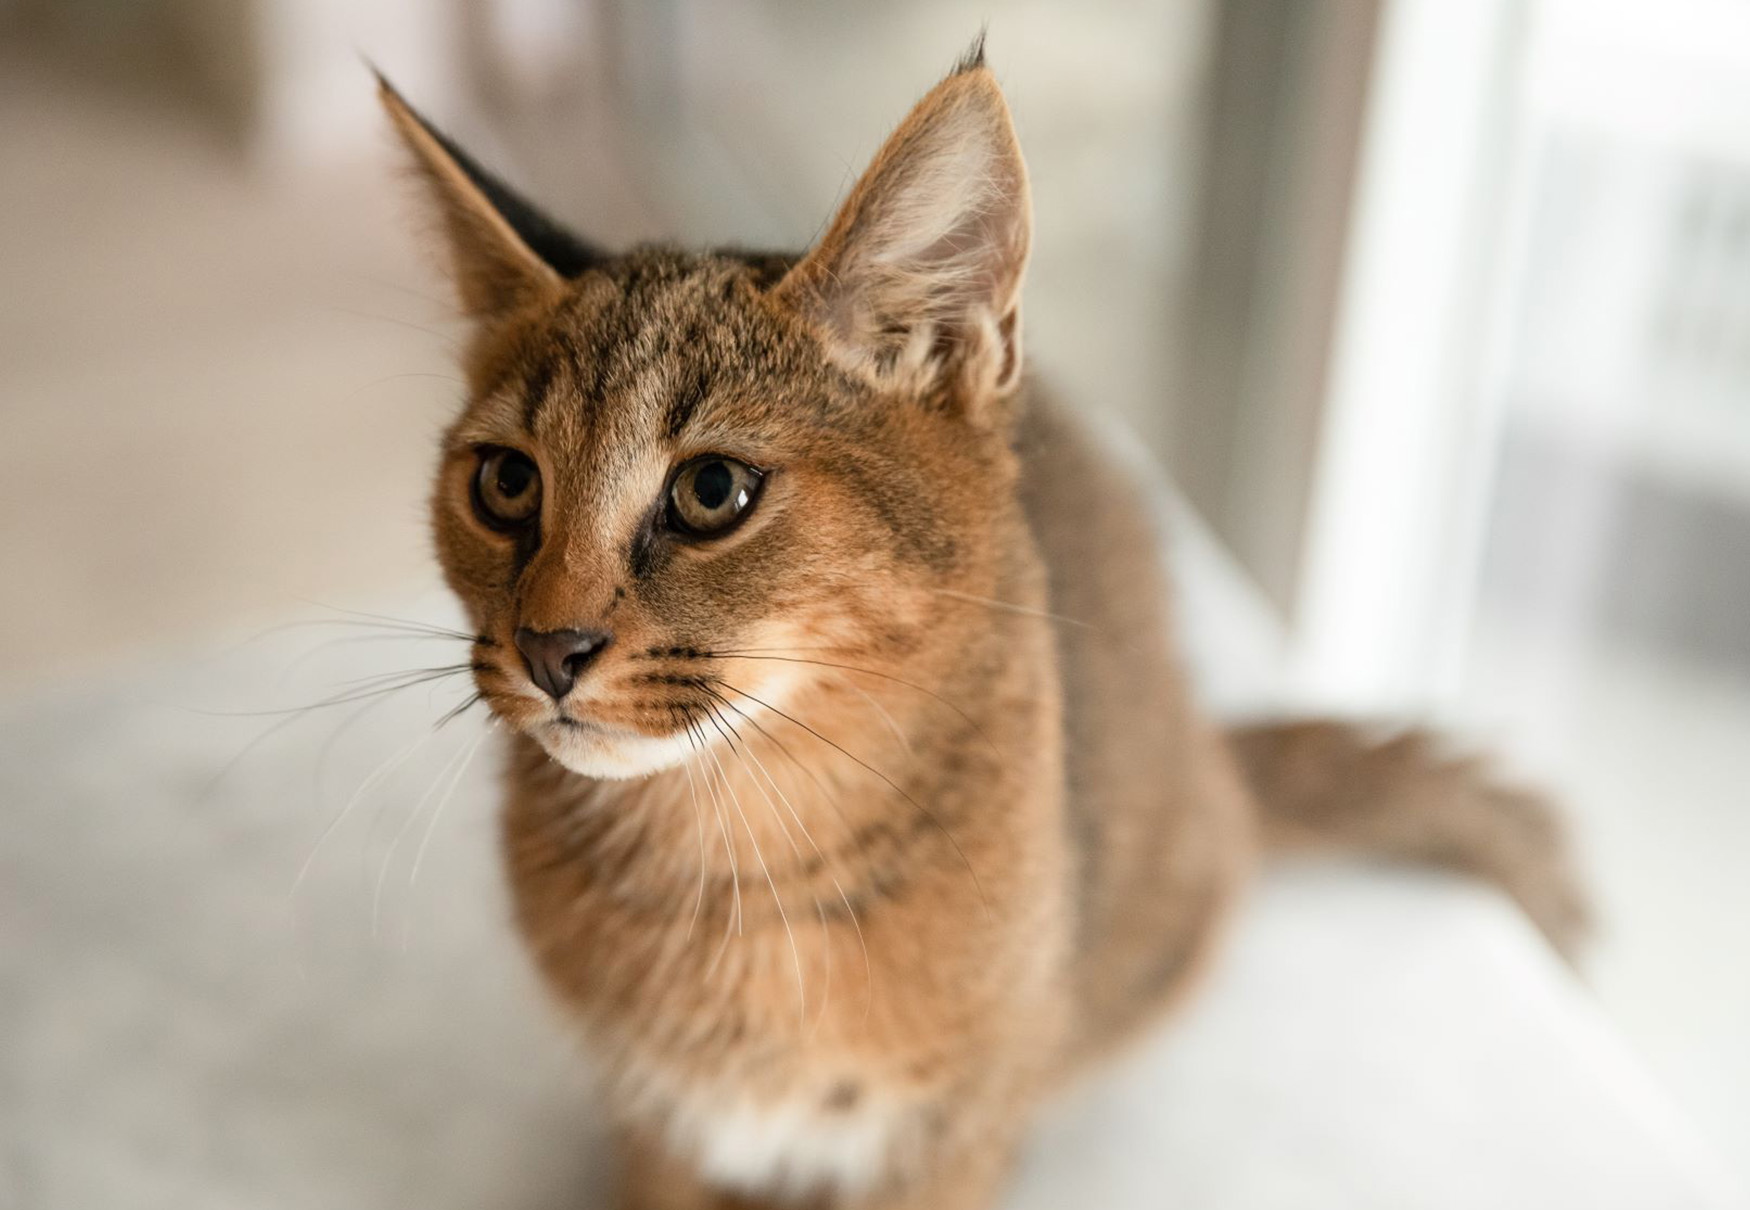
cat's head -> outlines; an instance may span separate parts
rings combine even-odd
[[[473,653],[478,688],[496,715],[572,769],[596,777],[636,777],[678,763],[719,719],[785,708],[851,654],[892,667],[966,644],[979,612],[943,608],[944,596],[990,593],[1016,516],[1010,410],[1020,377],[1019,295],[1031,236],[1026,173],[1001,91],[976,51],[919,103],[882,149],[815,247],[798,258],[646,247],[613,256],[559,229],[420,117],[384,82],[381,95],[437,217],[471,336],[465,360],[469,397],[444,439],[432,504],[439,557],[480,638]]]

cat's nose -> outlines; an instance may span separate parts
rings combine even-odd
[[[519,627],[514,636],[516,646],[523,655],[533,681],[556,701],[564,698],[587,666],[612,638],[607,631],[569,629],[553,631],[538,631]]]

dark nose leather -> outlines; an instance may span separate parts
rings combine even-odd
[[[570,629],[546,632],[519,627],[514,636],[516,647],[522,653],[532,678],[539,687],[556,701],[564,698],[587,666],[608,643],[611,637],[607,632]]]

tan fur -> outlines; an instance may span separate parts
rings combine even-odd
[[[444,151],[437,140],[388,83],[379,76],[379,96],[397,132],[413,153],[412,162],[435,201],[448,246],[453,250],[452,272],[465,313],[477,319],[499,314],[520,302],[557,295],[561,286],[560,277],[520,242],[506,221]]]
[[[1147,1023],[1190,985],[1253,864],[1255,810],[1224,740],[1194,711],[1172,653],[1158,542],[1137,489],[1122,483],[1069,416],[1019,377],[1019,296],[1030,234],[1025,171],[999,89],[980,61],[968,61],[901,125],[815,250],[803,259],[643,248],[555,282],[412,111],[388,93],[390,109],[438,202],[463,292],[479,321],[465,362],[471,399],[446,436],[432,507],[442,565],[480,635],[473,652],[480,694],[511,731],[503,839],[519,926],[549,986],[607,1067],[606,1104],[627,1139],[626,1205],[647,1210],[795,1205],[893,1210],[973,1210],[993,1202],[1035,1103],[1065,1075]],[[660,523],[671,468],[699,454],[729,455],[767,472],[761,496],[739,529],[709,542],[682,540]],[[543,496],[538,529],[514,537],[482,523],[469,492],[484,446],[520,449],[539,465]],[[512,641],[517,628],[602,630],[613,637],[561,704],[535,689]],[[1284,815],[1302,775],[1266,759],[1257,770]]]
[[[1572,957],[1586,931],[1588,910],[1558,816],[1540,796],[1490,778],[1480,761],[1441,755],[1433,737],[1414,731],[1370,737],[1361,728],[1328,722],[1291,722],[1256,725],[1237,730],[1230,739],[1261,802],[1265,839],[1274,848],[1286,850],[1336,848],[1449,867],[1494,882],[1510,894],[1559,951]]]

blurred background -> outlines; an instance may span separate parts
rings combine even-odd
[[[77,789],[63,731],[93,717],[121,726],[116,684],[138,685],[322,606],[403,611],[437,585],[423,522],[433,438],[459,397],[450,361],[458,329],[419,233],[361,55],[471,148],[591,238],[805,246],[891,125],[984,24],[1032,166],[1038,227],[1027,314],[1033,364],[1079,404],[1122,420],[1153,453],[1283,628],[1276,669],[1284,702],[1374,715],[1434,717],[1567,801],[1602,912],[1588,979],[1607,1015],[1708,1147],[1750,1172],[1750,7],[1741,0],[1128,0],[827,4],[758,0],[0,0],[0,731],[19,819],[56,816],[49,840],[15,836],[0,899],[0,1003],[19,994],[63,846],[96,843],[56,812],[66,796],[126,794],[126,769]],[[249,735],[186,715],[131,742],[226,761]]]

